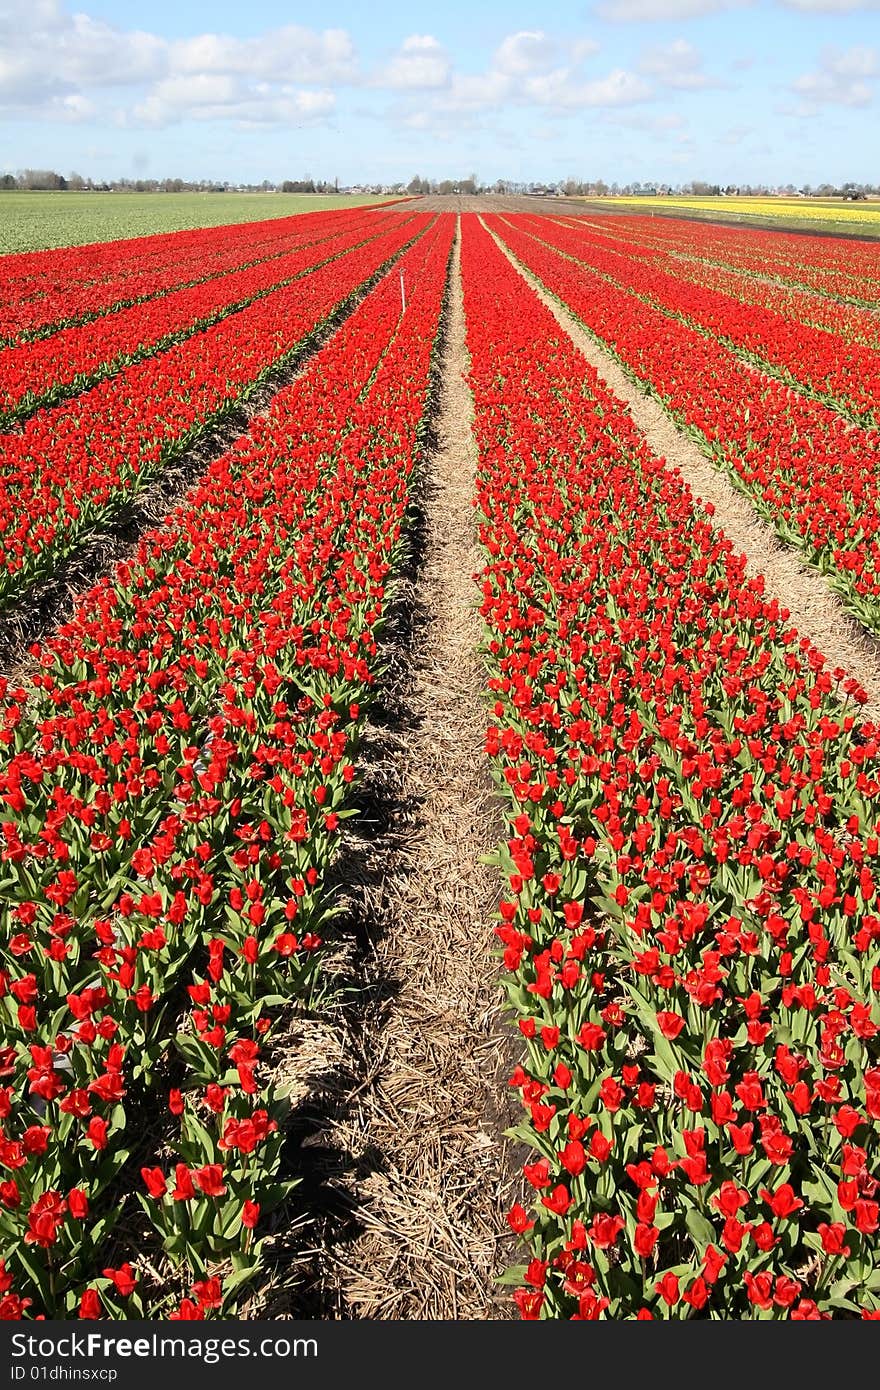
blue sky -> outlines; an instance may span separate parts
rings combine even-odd
[[[311,176],[350,182],[475,175],[482,181],[573,178],[788,183],[880,180],[877,140],[880,81],[880,0],[595,0],[581,5],[523,0],[364,4],[327,0],[321,7],[270,0],[156,1],[148,7],[106,0],[0,0],[0,169],[49,168],[101,177],[171,176],[256,181]]]

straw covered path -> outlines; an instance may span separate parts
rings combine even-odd
[[[378,825],[367,812],[353,823],[355,852],[345,864],[349,911],[362,922],[360,967],[368,1001],[345,1044],[346,1054],[357,1057],[348,1103],[326,1117],[311,1141],[336,1160],[331,1186],[349,1218],[342,1224],[330,1215],[314,1267],[322,1287],[322,1315],[339,1318],[474,1319],[511,1316],[511,1305],[495,1280],[515,1255],[504,1215],[512,1199],[512,1159],[502,1130],[514,1120],[503,1108],[511,1049],[509,1026],[504,1023],[493,924],[498,875],[480,860],[497,845],[501,830],[483,748],[486,721],[475,572],[480,568],[473,509],[475,459],[461,289],[459,228],[453,255],[445,319],[439,415],[435,422],[436,445],[427,459],[417,531],[420,560],[406,584],[409,633],[401,650],[391,652],[382,705],[363,748],[364,775]]]

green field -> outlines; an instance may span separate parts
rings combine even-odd
[[[179,230],[251,222],[303,213],[389,201],[381,197],[268,193],[247,194],[173,193],[21,192],[0,192],[0,254],[55,248]]]

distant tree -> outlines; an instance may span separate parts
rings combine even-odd
[[[26,169],[21,176],[20,185],[23,189],[34,191],[53,191],[62,189],[66,187],[66,180],[55,171]]]

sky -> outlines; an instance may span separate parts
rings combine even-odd
[[[342,184],[476,175],[479,181],[585,180],[796,184],[880,180],[880,0],[600,0],[571,4],[532,0],[436,0],[431,4],[326,0],[319,6],[269,0],[154,0],[150,7],[115,0],[0,0],[0,170],[47,168],[99,178],[173,177],[253,182],[312,176]]]

